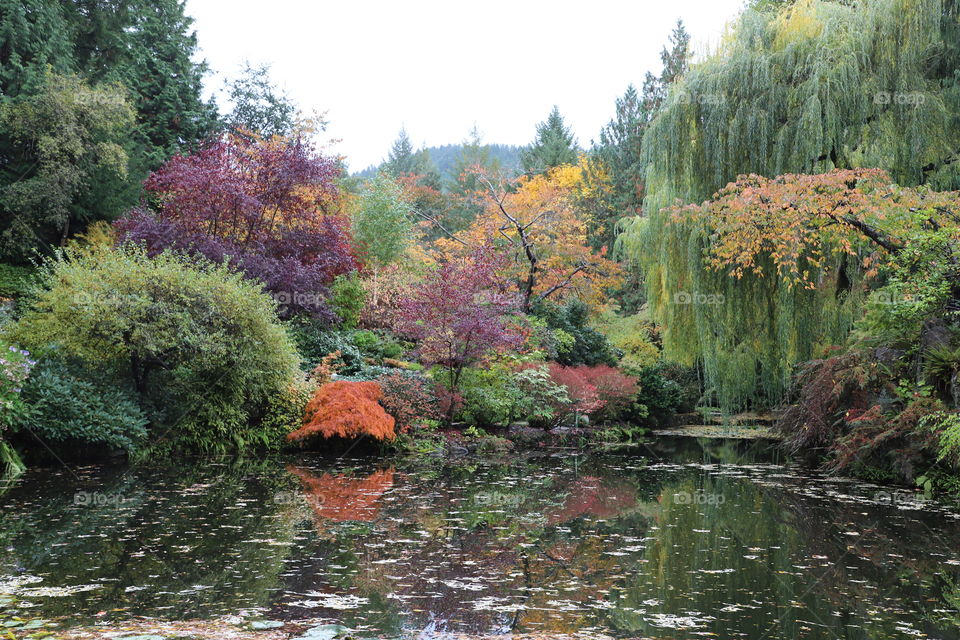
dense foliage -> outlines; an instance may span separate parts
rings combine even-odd
[[[170,249],[226,264],[260,282],[279,300],[286,316],[303,310],[331,322],[335,318],[328,304],[329,286],[337,275],[349,272],[354,263],[346,221],[335,209],[338,169],[333,161],[319,154],[305,140],[270,140],[232,134],[214,140],[190,156],[175,156],[145,182],[145,189],[157,202],[157,210],[136,209],[116,223],[121,241],[144,245],[151,255]]]
[[[263,433],[256,424],[272,394],[283,393],[294,379],[298,358],[285,329],[276,322],[274,302],[255,285],[223,268],[167,253],[151,257],[137,248],[62,253],[43,269],[43,289],[20,320],[9,331],[16,340],[41,356],[48,353],[75,359],[105,379],[116,379],[133,390],[151,422],[150,438],[155,443],[191,450],[211,451],[240,450],[257,445],[276,445],[279,434]],[[135,435],[137,421],[130,421],[128,437]],[[46,391],[55,393],[57,381],[50,379]]]
[[[289,441],[300,441],[314,436],[352,438],[368,435],[378,440],[391,439],[395,438],[395,421],[378,402],[383,394],[379,385],[371,381],[356,382],[350,381],[333,381],[320,386],[306,407],[304,423],[301,428],[290,433],[287,437]]]

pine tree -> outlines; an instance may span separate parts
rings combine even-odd
[[[414,173],[417,164],[413,145],[405,128],[401,128],[397,138],[393,143],[390,150],[386,161],[381,168],[385,172],[394,177],[398,177],[404,174]]]
[[[238,77],[226,83],[227,96],[232,105],[232,110],[224,119],[229,127],[235,130],[242,129],[268,138],[275,135],[286,136],[293,134],[297,126],[297,107],[287,95],[276,87],[270,77],[270,65],[252,66],[249,62],[245,62]]]
[[[11,99],[23,93],[31,93],[38,90],[43,84],[47,65],[56,73],[65,73],[73,69],[72,50],[69,28],[59,3],[42,0],[0,0],[0,99]]]
[[[191,30],[193,20],[185,14],[185,2],[181,0],[76,0],[70,3],[62,3],[70,31],[76,70],[93,82],[122,83],[130,92],[132,101],[138,113],[132,136],[135,141],[132,157],[134,176],[142,177],[145,172],[155,169],[174,153],[189,150],[216,131],[218,124],[215,104],[202,101],[202,80],[207,71],[206,63],[194,61],[197,51],[197,37]]]
[[[546,120],[536,126],[536,136],[532,144],[521,153],[521,162],[524,172],[529,175],[533,175],[547,172],[551,168],[565,164],[576,164],[578,157],[579,149],[570,130],[565,124],[557,106],[554,106]]]
[[[130,56],[107,77],[121,81],[131,90],[138,114],[136,136],[140,142],[147,167],[153,169],[178,151],[190,149],[213,133],[218,125],[215,104],[202,101],[202,80],[207,71],[206,62],[196,63],[193,59],[197,51],[197,36],[191,29],[193,19],[185,15],[185,2],[181,0],[139,0],[133,6],[127,44]]]

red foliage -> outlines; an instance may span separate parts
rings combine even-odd
[[[382,377],[377,380],[383,392],[380,403],[389,414],[395,418],[398,427],[403,431],[416,423],[425,419],[437,419],[440,415],[437,408],[437,399],[425,381],[412,375],[399,373],[393,373]]]
[[[602,408],[603,412],[611,417],[628,408],[639,392],[639,387],[636,380],[613,367],[605,365],[579,367],[581,373],[588,383],[593,385],[599,397],[604,404]]]
[[[603,485],[600,478],[585,475],[570,485],[568,494],[561,507],[549,510],[546,515],[548,524],[559,524],[568,522],[582,516],[593,518],[612,518],[635,505],[637,501],[636,490],[628,485],[609,487]]]
[[[603,405],[595,386],[588,381],[581,371],[584,367],[569,367],[552,362],[549,366],[550,376],[556,384],[567,388],[567,395],[573,403],[573,407],[580,413],[589,415],[601,409]]]
[[[300,441],[313,436],[353,438],[365,435],[369,435],[379,440],[395,438],[395,420],[377,402],[383,396],[380,386],[374,382],[335,381],[321,385],[306,407],[303,427],[287,435],[287,441]]]
[[[613,367],[605,365],[568,367],[552,362],[549,366],[550,376],[556,384],[565,386],[575,409],[580,413],[595,416],[615,417],[617,413],[627,408],[636,396],[639,390],[637,383],[634,379]]]
[[[341,172],[334,159],[323,156],[302,140],[269,140],[230,134],[211,141],[193,155],[176,155],[145,181],[145,189],[156,204],[156,212],[137,208],[116,222],[120,240],[144,244],[152,254],[168,249],[200,255],[230,267],[262,282],[290,312],[303,311],[333,318],[325,302],[326,288],[335,277],[356,267],[348,232],[349,222],[338,210],[339,196],[335,181]]]
[[[400,330],[418,341],[418,354],[423,362],[442,366],[448,370],[450,387],[456,390],[462,369],[479,361],[490,353],[521,346],[522,338],[509,320],[509,315],[517,312],[519,300],[516,295],[505,292],[508,285],[496,276],[506,259],[504,255],[491,247],[482,247],[466,258],[452,258],[443,262],[432,274],[410,292],[400,310]]]

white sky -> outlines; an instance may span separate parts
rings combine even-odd
[[[660,71],[659,54],[677,18],[683,19],[699,52],[717,44],[725,24],[741,9],[744,0],[589,0],[577,2],[533,0],[401,0],[187,0],[187,12],[194,17],[202,55],[215,73],[206,79],[209,91],[221,88],[224,76],[236,75],[243,60],[272,64],[272,77],[305,111],[327,112],[329,137],[341,140],[332,149],[346,156],[352,172],[380,162],[403,125],[417,146],[461,142],[475,121],[488,143],[527,144],[533,137],[535,127],[556,103],[584,147],[613,115],[614,102],[631,82],[639,87],[647,70]]]

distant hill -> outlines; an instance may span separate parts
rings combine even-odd
[[[453,179],[454,166],[463,146],[462,144],[446,144],[446,145],[426,147],[432,161],[437,166],[442,178],[446,182]],[[491,158],[499,161],[501,167],[511,173],[518,173],[520,169],[520,152],[522,146],[498,144],[488,144],[483,146],[489,153]],[[354,174],[355,177],[367,178],[375,176],[379,165],[372,165]]]

